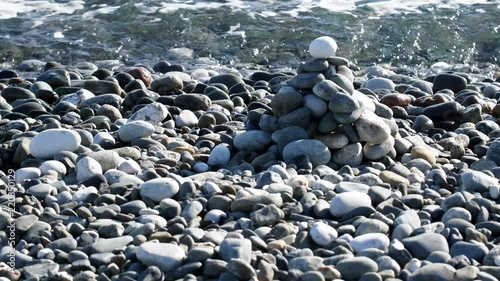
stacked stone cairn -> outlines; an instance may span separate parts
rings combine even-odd
[[[272,99],[270,106],[262,106],[249,112],[246,127],[247,131],[234,138],[234,146],[241,150],[255,149],[260,150],[268,147],[273,141],[276,145],[275,152],[287,163],[294,164],[300,169],[310,170],[319,165],[330,164],[340,166],[346,165],[353,166],[361,165],[363,159],[376,160],[386,156],[396,158],[395,139],[399,137],[397,124],[392,117],[392,109],[378,101],[375,94],[369,90],[363,93],[354,88],[354,76],[347,59],[335,56],[337,45],[331,37],[319,37],[310,44],[310,53],[313,59],[299,65],[295,77],[278,77],[272,82],[283,81],[273,88],[278,92]],[[389,86],[394,87],[393,82],[387,79]]]

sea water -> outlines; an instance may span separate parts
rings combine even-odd
[[[202,58],[213,63],[226,65],[251,64],[263,66],[276,65],[293,65],[307,58],[308,43],[317,36],[328,35],[336,39],[340,47],[338,54],[347,57],[357,65],[390,64],[394,66],[426,67],[442,63],[484,67],[497,65],[500,57],[500,0],[282,0],[223,0],[213,1],[191,0],[140,0],[136,1],[120,0],[30,0],[3,0],[0,6],[0,63],[14,65],[26,59],[53,60],[68,64],[84,61],[112,60],[129,65],[140,63],[153,63],[163,59],[187,61]]]

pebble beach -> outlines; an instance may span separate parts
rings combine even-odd
[[[356,281],[489,281],[500,280],[500,104],[500,76],[450,70],[420,76],[380,66],[359,67],[337,53],[344,47],[328,36],[321,36],[306,44],[309,59],[285,69],[190,68],[167,61],[109,69],[87,62],[74,65],[26,60],[14,68],[0,69],[0,263],[0,280],[103,281],[107,280],[262,281]]]

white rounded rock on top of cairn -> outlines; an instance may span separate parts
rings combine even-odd
[[[312,57],[319,59],[325,59],[330,57],[335,56],[338,46],[335,40],[332,38],[328,36],[321,36],[312,41],[309,46],[309,52]]]

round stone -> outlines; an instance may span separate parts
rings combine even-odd
[[[207,164],[211,166],[221,167],[225,167],[228,163],[230,159],[231,153],[227,145],[223,144],[220,144],[215,147],[212,150],[208,159]]]
[[[335,196],[330,203],[330,213],[335,217],[341,217],[354,210],[361,207],[371,207],[371,199],[367,194],[358,192],[345,192]]]
[[[328,36],[321,36],[312,41],[309,46],[309,52],[312,57],[321,59],[325,59],[330,57],[335,56],[338,46],[334,39]]]
[[[338,236],[336,229],[322,222],[317,222],[312,225],[310,230],[309,233],[310,234],[313,241],[317,244],[321,246],[326,246],[328,245],[335,240]]]
[[[419,281],[424,280],[435,281],[433,280],[440,281],[450,281],[455,280],[454,277],[456,270],[451,266],[447,264],[441,263],[434,264],[429,264],[422,267],[416,270],[409,276],[408,281]]]
[[[330,160],[331,155],[329,150],[327,146],[320,141],[316,140],[305,139],[303,140],[297,140],[287,144],[283,150],[283,158],[286,162],[290,161],[295,157],[301,155],[307,155],[311,161],[314,167],[315,166],[327,164]]]
[[[268,146],[271,142],[271,135],[269,132],[257,130],[252,131],[247,131],[240,134],[236,136],[233,140],[233,144],[237,149],[242,150],[246,150],[255,151],[262,150]]]
[[[118,131],[118,135],[123,142],[129,142],[137,138],[142,138],[150,136],[154,132],[155,128],[151,123],[141,120],[129,122],[120,127]]]
[[[391,131],[388,125],[379,117],[374,113],[370,111],[366,110],[355,122],[356,130],[359,136],[361,141],[370,142],[368,143],[378,144],[382,143],[388,139],[391,134]]]
[[[170,178],[157,178],[144,182],[140,187],[140,193],[143,198],[146,198],[155,202],[159,202],[166,198],[170,198],[177,194],[180,188],[178,183],[174,180]]]
[[[380,233],[370,233],[368,234],[364,234],[356,237],[349,242],[354,251],[357,253],[367,249],[377,249],[385,251],[389,247],[390,241],[387,235]]]
[[[67,129],[50,129],[41,132],[34,137],[31,141],[29,147],[31,153],[35,158],[44,159],[50,159],[54,157],[54,155],[62,151],[68,151],[72,152],[77,149],[80,145],[81,141],[81,137],[77,132]]]
[[[362,149],[362,145],[359,143],[355,143],[357,144],[350,144],[341,149],[334,152],[332,156],[332,160],[338,164],[341,165],[357,166],[360,165],[363,159]]]
[[[389,79],[381,77],[375,77],[368,80],[368,81],[363,84],[363,88],[366,88],[372,90],[382,89],[386,89],[391,91],[395,89],[395,85],[394,82]]]
[[[190,127],[195,126],[198,124],[198,119],[197,117],[192,111],[188,110],[182,110],[180,114],[177,117],[175,123],[177,128],[180,128],[184,126]]]
[[[406,238],[402,240],[405,247],[410,253],[414,257],[418,259],[422,260],[426,259],[429,254],[436,251],[441,251],[446,253],[450,252],[449,251],[448,243],[445,237],[440,234],[434,233],[426,233]]]
[[[342,275],[342,279],[347,280],[358,280],[363,274],[371,272],[378,272],[378,266],[376,262],[369,258],[365,257],[350,257],[352,258],[343,259],[337,263],[336,268]]]

